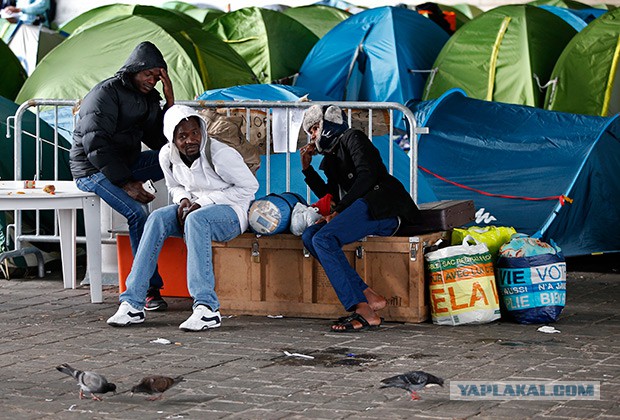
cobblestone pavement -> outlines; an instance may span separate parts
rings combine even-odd
[[[104,290],[104,304],[91,304],[88,289],[62,290],[62,282],[52,275],[48,279],[0,280],[0,417],[16,419],[28,418],[167,419],[301,419],[474,418],[620,418],[620,325],[618,313],[620,274],[573,273],[568,278],[568,303],[556,327],[561,334],[545,334],[537,331],[538,325],[520,325],[504,322],[475,326],[448,327],[425,324],[388,323],[378,331],[355,334],[328,333],[329,320],[240,316],[224,319],[222,329],[199,333],[183,333],[177,326],[189,316],[192,303],[186,299],[168,299],[171,308],[165,313],[148,313],[144,325],[113,329],[104,322],[117,309],[117,287]],[[601,399],[594,401],[459,401],[450,399],[449,387],[423,389],[421,401],[414,401],[399,389],[379,389],[380,379],[418,368],[450,380],[546,380],[601,381]],[[100,372],[118,385],[118,394],[105,394],[102,402],[79,398],[73,379],[55,370],[56,365],[66,362],[80,369]],[[143,376],[154,373],[185,376],[186,381],[168,391],[161,401],[146,401],[142,395],[130,396],[127,390]],[[314,359],[286,357],[283,351],[312,355]],[[160,337],[174,343],[167,346],[150,342]]]

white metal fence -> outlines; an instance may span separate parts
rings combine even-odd
[[[387,144],[387,168],[392,175],[394,170],[395,153],[403,153],[393,139],[398,136],[406,136],[410,143],[409,170],[406,186],[413,199],[417,202],[417,135],[426,133],[427,129],[417,127],[413,114],[408,108],[396,103],[354,102],[207,101],[178,101],[176,103],[202,109],[216,109],[229,115],[239,116],[243,119],[242,129],[248,141],[262,141],[265,152],[263,177],[259,177],[266,194],[272,193],[274,181],[281,182],[284,176],[286,191],[291,191],[291,160],[296,152],[291,152],[289,147],[279,156],[273,153],[273,137],[299,138],[299,144],[308,141],[304,134],[291,133],[295,125],[292,119],[299,118],[302,111],[313,105],[337,105],[345,111],[349,124],[366,132],[373,141],[382,136]],[[75,110],[79,104],[79,100],[59,100],[33,99],[21,105],[14,116],[9,118],[7,126],[13,126],[14,136],[14,180],[40,179],[44,169],[53,174],[50,180],[58,180],[62,172],[67,173],[68,149],[77,118]],[[42,234],[39,211],[37,212],[35,225],[31,232],[25,232],[20,212],[16,211],[13,224],[16,249],[22,241],[58,242],[59,238],[56,225],[52,234]],[[34,144],[34,173],[24,173],[23,163],[24,151],[29,142],[30,154]],[[37,116],[33,133],[24,130],[24,116],[30,110]],[[52,125],[53,131],[51,138],[42,135],[42,117]],[[283,155],[285,163],[284,173],[272,164],[275,159],[282,160]],[[111,231],[115,228],[110,221],[102,221],[103,229]],[[53,153],[44,153],[43,145],[53,146]],[[274,117],[284,118],[285,124],[274,124]],[[111,233],[104,241],[110,243],[116,240]],[[310,198],[310,191],[305,187],[306,196]],[[78,237],[78,242],[85,242],[84,237]],[[278,125],[275,135],[273,128]],[[304,191],[294,191],[303,195]]]

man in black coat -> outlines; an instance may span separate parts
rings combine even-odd
[[[305,247],[320,262],[345,309],[352,312],[349,316],[339,319],[331,328],[333,332],[353,332],[380,326],[381,319],[376,312],[384,308],[387,300],[372,290],[351,266],[342,250],[342,246],[359,240],[369,235],[382,236],[391,236],[397,231],[401,223],[414,223],[419,217],[419,211],[409,194],[400,182],[388,173],[378,150],[362,131],[349,128],[343,112],[336,106],[322,107],[315,104],[305,112],[302,128],[311,136],[311,142],[300,150],[302,169],[306,183],[319,198],[331,193],[335,204],[330,213],[305,230],[301,237]],[[320,168],[325,174],[327,182],[319,175],[311,164],[312,156],[317,153],[324,155]]]
[[[158,158],[159,149],[168,142],[163,133],[163,116],[165,111],[174,104],[173,88],[167,72],[167,65],[161,52],[151,42],[142,42],[133,51],[116,75],[97,84],[85,97],[80,107],[79,116],[73,135],[73,143],[70,153],[70,168],[77,185],[82,190],[96,193],[112,208],[127,218],[132,250],[135,256],[148,214],[147,204],[156,197],[142,187],[146,180],[162,180],[163,175]],[[156,269],[151,279],[145,310],[166,310],[167,304],[161,297],[159,290],[164,284]],[[163,111],[160,106],[161,97],[154,88],[158,81],[162,82],[165,101]],[[142,142],[152,150],[141,152]]]

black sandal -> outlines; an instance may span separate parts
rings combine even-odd
[[[354,312],[352,314],[345,318],[340,321],[340,319],[331,328],[331,332],[341,333],[346,332],[357,332],[378,329],[381,325],[383,321],[383,318],[380,319],[380,324],[376,325],[370,325],[366,319],[358,313]],[[352,323],[352,321],[356,321],[361,324],[361,328],[355,328]],[[344,327],[344,329],[334,329],[335,325],[336,326]]]
[[[356,312],[352,312],[348,314],[348,315],[340,317],[336,320],[332,321],[334,325],[335,324],[340,324],[349,320],[355,313]]]

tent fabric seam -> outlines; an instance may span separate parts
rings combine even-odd
[[[616,73],[618,62],[618,58],[620,54],[620,34],[617,39],[616,47],[612,58],[612,62],[610,68],[610,72],[605,91],[604,99],[601,114],[603,116],[607,115],[610,100],[611,98],[611,92],[614,85],[614,81]]]
[[[494,44],[492,48],[492,52],[490,60],[490,66],[489,70],[487,91],[486,100],[492,101],[493,95],[493,90],[495,82],[495,74],[499,49],[509,25],[511,18],[507,16],[503,18],[502,24],[499,30]]]
[[[596,140],[592,144],[581,163],[572,180],[568,187],[566,189],[564,195],[569,197],[569,193],[573,188],[587,161],[595,147],[600,140],[602,135],[606,132],[609,127],[615,120],[620,118],[620,114],[616,114],[615,116],[609,119],[606,123],[599,131]],[[561,208],[561,204],[557,204],[554,208],[547,219],[536,234],[540,233],[541,237],[549,227],[553,221],[557,216],[558,213]]]

